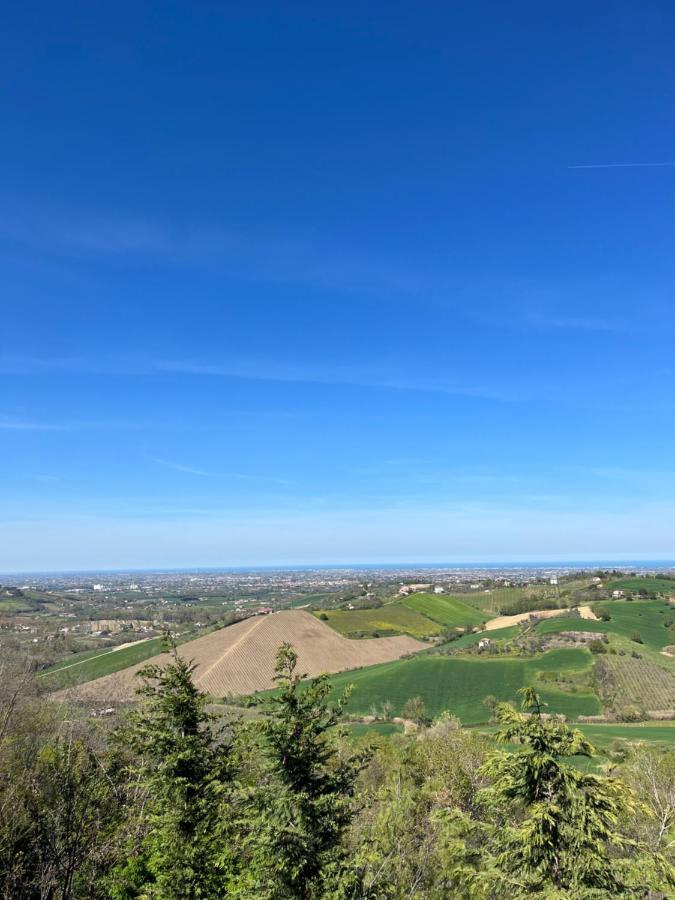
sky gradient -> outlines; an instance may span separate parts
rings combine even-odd
[[[397,4],[71,3],[8,7],[0,36],[0,255],[0,570],[281,564],[675,557],[675,53],[675,9],[672,2]]]

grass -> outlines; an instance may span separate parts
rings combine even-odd
[[[88,651],[86,655],[75,661],[70,660],[64,661],[38,675],[40,681],[47,690],[55,690],[81,684],[121,670],[155,656],[163,650],[163,637],[140,642],[120,650]]]
[[[446,710],[458,716],[466,724],[486,722],[489,714],[482,704],[485,696],[492,695],[499,700],[518,702],[518,690],[525,685],[536,684],[550,711],[562,713],[570,717],[596,714],[602,711],[598,697],[588,689],[571,693],[550,685],[539,685],[539,674],[546,671],[565,672],[582,672],[590,669],[592,661],[588,651],[577,649],[552,650],[532,659],[523,658],[479,659],[451,656],[432,655],[397,661],[341,674],[331,678],[336,697],[351,683],[355,687],[348,704],[350,713],[368,714],[372,705],[379,707],[387,699],[392,705],[392,715],[400,714],[407,699],[419,695],[423,698],[430,715],[435,717]]]
[[[667,617],[675,618],[675,610],[666,602],[658,600],[644,601],[629,601],[617,600],[600,602],[593,607],[596,614],[603,610],[607,611],[610,617],[609,621],[596,621],[564,617],[542,620],[534,627],[537,633],[544,634],[562,631],[588,631],[615,634],[631,640],[635,632],[639,632],[645,646],[657,651],[673,643],[674,633],[663,624]],[[639,647],[638,643],[634,642],[635,646]]]
[[[627,724],[623,723],[599,724],[579,724],[579,728],[600,751],[608,749],[615,740],[622,740],[631,742],[640,741],[655,742],[670,745],[675,744],[675,722],[664,722],[662,723],[645,723]]]
[[[416,638],[438,634],[443,630],[440,625],[417,612],[399,603],[391,603],[375,609],[349,610],[335,610],[318,613],[319,617],[341,634],[348,637],[407,634]]]
[[[345,726],[349,734],[353,738],[360,738],[368,736],[388,736],[394,734],[403,732],[403,726],[397,723],[381,722],[373,723],[347,723]]]
[[[654,577],[627,577],[616,579],[607,583],[606,589],[611,591],[616,590],[632,591],[637,592],[641,590],[656,593],[663,593],[675,596],[675,579],[670,579]]]
[[[10,614],[34,611],[37,608],[38,604],[21,598],[9,598],[0,600],[0,613],[6,613]]]
[[[463,648],[472,646],[478,643],[481,639],[488,638],[493,641],[507,641],[512,639],[517,636],[520,630],[518,626],[516,625],[490,631],[479,631],[464,635],[454,640],[443,645],[445,648],[459,650]]]
[[[473,591],[455,596],[461,601],[475,608],[485,612],[488,617],[498,616],[502,610],[511,606],[524,598],[541,597],[546,599],[557,598],[556,588],[548,585],[532,585],[525,587],[514,587],[492,588],[488,591],[482,590]]]
[[[403,600],[403,605],[446,627],[462,627],[466,625],[474,626],[486,620],[487,616],[473,608],[457,597],[424,593],[415,593]]]

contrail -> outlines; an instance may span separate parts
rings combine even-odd
[[[572,165],[567,167],[569,169],[595,169],[614,168],[637,167],[675,167],[675,162],[648,162],[646,163],[626,163],[604,164]]]

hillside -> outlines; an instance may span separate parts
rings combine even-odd
[[[395,660],[407,654],[426,649],[426,645],[406,636],[355,641],[343,637],[310,614],[299,609],[250,618],[182,645],[178,650],[184,658],[194,660],[197,666],[195,681],[200,688],[215,697],[245,694],[272,688],[275,656],[278,647],[285,641],[291,643],[298,653],[300,671],[309,675],[325,672],[333,673]],[[89,699],[99,701],[119,701],[132,699],[138,682],[136,674],[144,664],[166,662],[168,654],[162,654],[124,670],[95,680],[73,689],[69,695],[77,699]]]
[[[535,686],[548,706],[549,711],[564,714],[572,718],[601,713],[601,705],[595,693],[581,683],[572,691],[569,683],[565,691],[548,677],[557,674],[582,678],[590,673],[593,661],[587,650],[572,649],[551,651],[529,659],[520,657],[485,659],[427,655],[394,662],[331,679],[336,698],[349,683],[355,685],[347,709],[353,714],[367,714],[373,706],[379,708],[384,701],[391,703],[392,714],[399,715],[406,701],[415,696],[421,696],[430,715],[436,716],[445,711],[451,712],[468,724],[487,722],[489,714],[482,702],[489,694],[500,700],[518,702],[518,689],[527,685]]]

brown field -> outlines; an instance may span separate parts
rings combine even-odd
[[[275,653],[283,642],[290,642],[298,652],[298,671],[311,676],[324,672],[333,673],[397,659],[406,654],[426,649],[428,645],[406,636],[358,640],[345,638],[306,611],[290,610],[251,618],[179,646],[179,655],[196,663],[195,681],[200,688],[214,697],[247,694],[273,687]],[[162,654],[147,661],[68,690],[59,692],[59,696],[112,702],[132,699],[138,684],[137,671],[147,664],[167,662],[168,654]]]

